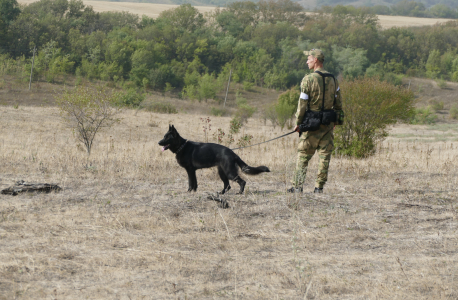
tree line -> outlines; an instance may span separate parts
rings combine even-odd
[[[20,7],[15,0],[0,0],[0,74],[14,74],[28,80],[34,46],[37,50],[33,78],[56,83],[68,73],[86,79],[111,81],[124,87],[153,89],[158,91],[173,90],[183,97],[201,100],[216,98],[216,93],[224,88],[232,69],[232,80],[248,88],[254,85],[284,90],[299,84],[305,73],[309,72],[303,50],[320,47],[326,54],[325,68],[348,79],[367,75],[398,83],[399,77],[404,75],[445,79],[458,81],[458,26],[457,22],[414,28],[396,28],[381,30],[376,15],[362,10],[338,10],[307,15],[300,5],[289,0],[249,1],[235,2],[206,15],[201,14],[197,9],[187,4],[162,12],[156,20],[145,16],[140,17],[126,12],[96,12],[80,0],[43,0]]]
[[[343,5],[339,4],[334,6],[328,5],[323,6],[317,10],[329,13],[336,11],[340,11],[341,13],[351,11],[358,11],[380,15],[408,16],[413,17],[438,18],[447,18],[458,19],[458,11],[455,4],[454,8],[449,5],[440,3],[428,8],[424,3],[410,0],[403,0],[390,6],[380,5],[356,7],[349,5]]]

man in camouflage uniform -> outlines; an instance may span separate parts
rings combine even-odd
[[[295,131],[299,131],[299,125],[302,123],[304,114],[310,101],[310,109],[313,111],[320,111],[322,104],[324,91],[324,109],[342,110],[342,105],[341,96],[338,81],[331,77],[324,77],[314,71],[318,71],[324,74],[329,73],[323,69],[324,55],[322,51],[318,49],[313,49],[310,51],[303,51],[308,58],[307,64],[314,72],[305,76],[301,83],[301,92],[296,115],[296,122]],[[308,164],[315,152],[318,152],[320,162],[314,193],[323,193],[323,188],[327,180],[331,154],[334,148],[334,137],[333,133],[334,123],[332,122],[328,125],[321,124],[319,129],[315,131],[306,131],[301,134],[298,146],[298,152],[296,169],[293,180],[293,187],[287,190],[290,192],[302,192],[302,188],[305,178]],[[325,82],[325,89],[323,92],[323,77]]]

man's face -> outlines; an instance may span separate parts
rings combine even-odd
[[[307,62],[309,69],[313,69],[315,67],[316,61],[317,60],[314,56],[310,55],[309,54]]]

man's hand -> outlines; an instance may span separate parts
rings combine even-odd
[[[300,132],[299,127],[299,125],[296,125],[294,129],[295,132]]]

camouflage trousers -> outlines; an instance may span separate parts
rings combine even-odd
[[[315,131],[303,132],[300,138],[297,151],[298,151],[296,168],[293,180],[293,185],[297,188],[302,187],[305,180],[308,164],[310,160],[316,152],[318,152],[319,158],[319,167],[315,187],[322,188],[327,181],[328,175],[328,171],[332,152],[334,148],[334,136],[333,132],[334,124],[332,123],[329,125],[321,125],[319,129]]]

